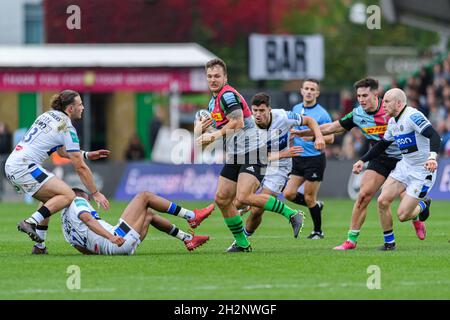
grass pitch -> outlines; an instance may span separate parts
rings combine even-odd
[[[346,239],[353,202],[349,200],[325,200],[323,222],[324,240],[306,240],[312,225],[308,211],[304,230],[298,239],[293,238],[291,227],[283,217],[274,213],[265,213],[263,223],[251,240],[254,251],[250,253],[227,254],[223,251],[232,243],[232,235],[227,229],[218,209],[198,228],[197,233],[211,236],[210,241],[193,252],[188,252],[182,242],[150,227],[150,232],[134,256],[83,256],[63,240],[59,213],[52,218],[47,243],[51,254],[44,256],[31,256],[32,241],[24,234],[16,231],[16,224],[36,209],[36,205],[0,203],[0,299],[227,299],[282,299],[286,300],[313,299],[450,299],[450,229],[449,202],[433,201],[431,209],[431,216],[427,223],[428,238],[424,241],[417,239],[411,222],[399,223],[395,216],[394,227],[398,249],[393,252],[382,252],[375,250],[384,242],[378,220],[375,202],[371,203],[365,225],[362,229],[357,250],[338,252],[331,249]],[[113,203],[110,212],[100,212],[103,218],[114,225],[127,203]],[[71,290],[66,286],[70,275],[70,266],[78,266],[81,272],[79,289]],[[367,283],[374,274],[371,266],[379,267],[381,289],[369,289]],[[186,231],[188,226],[185,220],[163,214],[179,227]],[[178,202],[188,208],[203,207],[207,203]]]

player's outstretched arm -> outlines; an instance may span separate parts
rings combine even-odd
[[[325,135],[324,138],[325,144],[333,144],[334,142],[334,134],[330,134],[332,135]],[[308,137],[303,137],[302,139],[305,141],[314,141],[315,138],[312,136]]]
[[[361,159],[356,162],[353,166],[353,173],[358,174],[361,172],[363,167],[364,163],[373,159],[384,152],[394,141],[388,141],[383,139],[379,141],[368,151],[368,152],[361,157]]]
[[[100,150],[90,151],[82,151],[82,154],[84,159],[93,160],[97,160],[109,157],[110,153],[112,153],[108,150],[104,149],[98,149]]]
[[[300,156],[300,153],[303,152],[304,149],[300,146],[294,146],[290,148],[289,149],[278,152],[270,152],[268,158],[269,161],[275,161],[284,158],[290,158]]]
[[[109,202],[103,194],[99,192],[96,185],[91,171],[84,161],[82,157],[81,152],[77,151],[78,152],[69,152],[69,156],[72,163],[74,167],[82,182],[86,187],[92,195],[96,202],[100,205],[105,209],[109,209]]]
[[[107,231],[98,221],[93,218],[89,212],[82,212],[79,216],[80,220],[92,231],[101,236],[107,239],[111,242],[118,245],[120,247],[125,241],[125,239],[119,236],[114,235]]]
[[[326,123],[319,126],[321,132],[323,136],[329,135],[332,134],[338,134],[346,131],[346,129],[341,126],[339,122],[340,121],[335,121],[331,123]],[[291,135],[299,137],[303,137],[314,136],[314,132],[310,129],[303,130],[299,130],[291,129]]]
[[[314,141],[314,145],[317,150],[323,150],[325,147],[325,143],[324,138],[318,124],[313,118],[304,115],[303,120],[303,124],[309,127],[310,129],[313,133],[315,138]]]
[[[106,158],[110,155],[110,151],[105,149],[98,149],[100,150],[90,151],[81,151],[82,153],[83,158],[89,160],[96,160],[104,158]],[[65,147],[64,146],[62,147],[57,149],[57,153],[62,157],[65,158],[70,159],[69,153],[67,152]]]

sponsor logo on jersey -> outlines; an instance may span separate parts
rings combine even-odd
[[[381,134],[386,132],[387,126],[388,125],[382,125],[378,126],[375,126],[371,127],[363,128],[363,131],[367,134]]]
[[[62,121],[62,118],[58,115],[57,114],[55,111],[51,111],[47,113],[49,114],[49,115],[57,121],[60,122],[58,121]]]
[[[422,115],[418,113],[415,113],[411,115],[410,118],[418,127],[422,127],[426,122],[426,120]]]
[[[395,140],[400,149],[402,154],[412,153],[413,152],[418,151],[415,134],[415,132],[410,132],[410,133],[402,135],[397,136],[396,135]]]
[[[79,140],[77,134],[74,132],[70,131],[71,139],[72,137],[72,142],[77,143],[79,143]]]
[[[211,113],[211,117],[216,121],[220,121],[219,122],[223,120],[222,114],[220,113]]]

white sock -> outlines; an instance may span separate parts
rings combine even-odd
[[[169,207],[166,211],[167,213],[181,217],[188,220],[191,220],[195,218],[195,214],[193,211],[183,208],[172,202],[171,202]]]
[[[40,212],[37,211],[31,215],[31,217],[26,220],[27,222],[35,224],[39,224],[41,222],[45,219]],[[30,220],[30,218],[34,220],[35,221]]]
[[[192,240],[193,236],[191,234],[183,232],[183,231],[179,229],[174,225],[172,225],[172,228],[169,233],[170,235],[179,239],[183,241],[188,240]]]
[[[193,236],[192,235],[181,230],[179,230],[178,234],[175,236],[179,239],[183,241],[188,241],[193,239]]]
[[[195,213],[193,211],[185,209],[186,208],[181,208],[180,213],[179,211],[178,216],[184,218],[188,220],[191,220],[195,218]]]
[[[44,240],[44,242],[40,243],[36,243],[36,247],[41,248],[39,249],[44,249],[46,246],[45,242],[47,234],[47,229],[45,230],[41,230],[37,228],[36,231],[36,232],[40,238]]]

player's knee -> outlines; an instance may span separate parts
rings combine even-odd
[[[141,200],[147,200],[145,201],[151,200],[151,198],[155,195],[150,192],[146,191],[141,191],[143,192],[139,192],[136,197]]]
[[[74,200],[76,196],[75,191],[74,193],[71,189],[69,193],[68,191],[68,193],[63,195],[63,199],[65,206],[66,206],[70,205],[73,200]]]
[[[368,191],[360,190],[358,198],[358,202],[361,203],[365,203],[363,204],[369,203],[372,197],[373,197],[373,193]]]
[[[235,200],[235,204],[237,208],[241,208],[248,205],[251,205],[250,200],[250,195],[246,194],[240,194],[238,195],[237,195]]]
[[[220,207],[228,205],[232,200],[231,200],[225,195],[220,193],[216,193],[215,198],[215,203]]]
[[[304,194],[305,202],[309,208],[310,208],[316,205],[316,197],[312,194],[308,194],[306,193]]]
[[[144,222],[146,226],[147,225],[151,224],[151,223],[153,219],[153,213],[152,215],[151,211],[147,210],[147,211]]]
[[[400,222],[404,222],[408,220],[409,220],[409,212],[402,208],[398,208],[397,213],[398,218]]]
[[[295,190],[291,190],[285,189],[283,192],[283,196],[290,201],[293,201],[294,200],[296,196],[296,192]]]
[[[391,202],[387,199],[381,196],[379,198],[378,196],[377,202],[378,208],[385,209],[387,209],[390,205]]]

